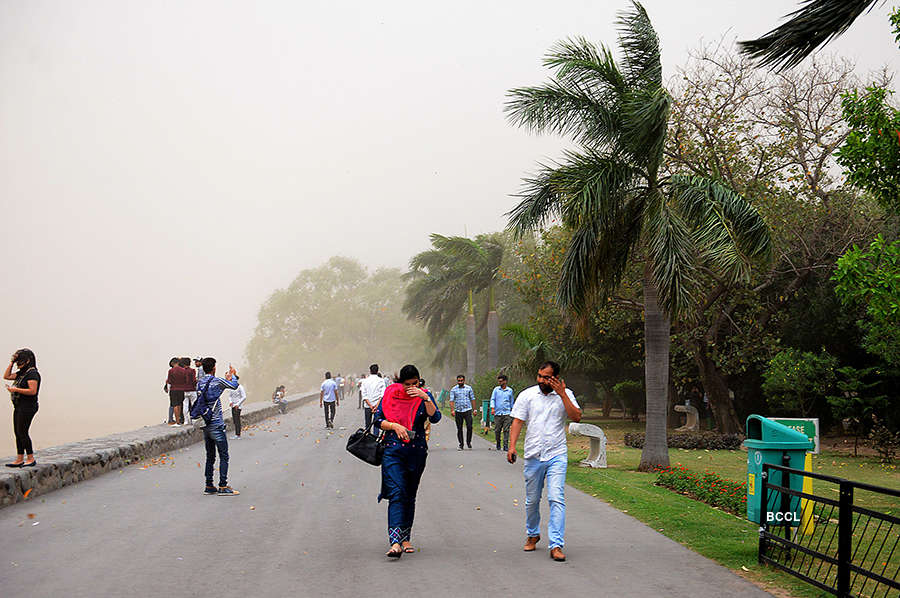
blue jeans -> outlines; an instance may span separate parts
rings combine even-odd
[[[213,476],[216,452],[218,450],[220,462],[220,467],[219,486],[226,486],[229,460],[228,447],[225,426],[223,423],[204,427],[204,435],[206,455],[205,477],[207,486],[213,486]]]
[[[542,461],[538,458],[524,459],[524,470],[526,497],[525,501],[526,517],[526,532],[529,537],[535,537],[540,535],[540,504],[544,484],[546,480],[549,509],[548,533],[550,549],[564,546],[565,520],[565,501],[564,490],[567,467],[567,455],[563,454],[546,461]]]
[[[414,521],[416,497],[421,477],[425,468],[427,449],[423,447],[390,445],[385,448],[382,465],[382,487],[379,499],[385,498],[389,499],[388,514],[388,538],[390,544],[410,541],[412,528]]]

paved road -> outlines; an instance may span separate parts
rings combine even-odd
[[[770,596],[723,568],[677,544],[602,502],[568,487],[567,563],[554,563],[544,550],[523,554],[524,524],[521,465],[511,466],[484,441],[476,437],[473,451],[457,452],[453,424],[447,417],[434,428],[428,464],[420,490],[413,541],[420,551],[393,562],[386,559],[386,502],[376,503],[380,471],[354,459],[344,449],[347,434],[363,420],[354,402],[338,409],[336,424],[348,430],[326,431],[317,403],[258,425],[238,441],[231,441],[231,484],[243,494],[232,498],[203,495],[202,444],[170,454],[164,464],[133,466],[0,510],[0,594],[6,597],[189,596],[410,596],[424,593],[432,597],[487,595],[574,595],[673,597]]]

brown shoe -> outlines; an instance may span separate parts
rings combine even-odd
[[[523,548],[524,551],[529,552],[535,551],[537,543],[540,541],[541,537],[539,536],[529,537],[528,536],[525,544]]]
[[[560,547],[555,547],[550,550],[550,555],[553,560],[559,562],[565,562],[566,558],[565,554],[562,551]]]

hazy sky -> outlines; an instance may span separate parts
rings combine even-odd
[[[404,266],[410,255],[427,247],[427,233],[470,234],[501,229],[522,175],[561,147],[558,140],[534,137],[507,125],[501,112],[506,89],[541,82],[547,75],[540,58],[556,41],[575,34],[614,45],[613,16],[625,1],[391,2],[54,1],[0,0],[0,190],[7,283],[0,297],[0,355],[27,345],[35,350],[44,380],[33,436],[38,447],[162,421],[167,403],[161,389],[168,359],[174,354],[209,355],[239,363],[262,300],[297,274],[336,253],[358,258],[369,266]],[[687,50],[726,34],[743,39],[765,33],[798,4],[794,1],[649,0],[645,4],[661,37],[666,75],[685,62]],[[861,19],[828,50],[857,60],[861,74],[886,64],[896,71],[899,56],[883,6]],[[12,453],[11,404],[0,407],[0,455]],[[271,390],[250,389],[257,399]]]

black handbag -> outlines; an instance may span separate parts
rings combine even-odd
[[[382,440],[384,435],[376,436],[365,429],[361,428],[349,436],[346,447],[347,451],[362,460],[374,466],[380,466],[383,458],[384,446]]]

